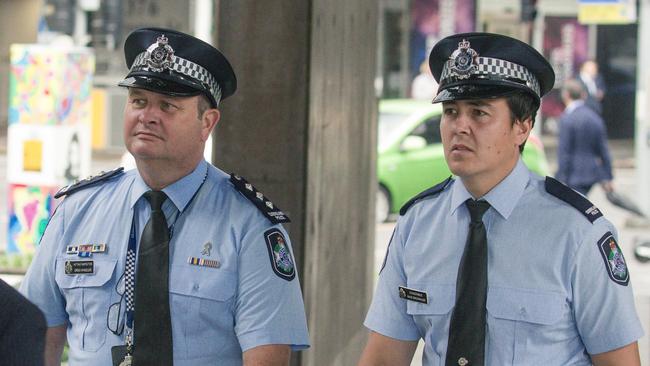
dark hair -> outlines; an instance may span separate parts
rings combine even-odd
[[[505,97],[510,110],[511,122],[513,126],[518,121],[522,122],[528,118],[531,118],[531,127],[534,126],[537,111],[539,107],[539,101],[529,93],[522,91],[517,91]],[[520,154],[523,151],[526,141],[524,141],[519,147]]]
[[[202,117],[205,111],[212,108],[211,102],[209,100],[205,95],[201,94],[199,97],[197,104],[197,109],[198,117],[199,121]]]
[[[570,79],[565,81],[563,86],[562,91],[567,96],[573,101],[578,100],[584,99],[587,93],[581,82],[575,79]]]

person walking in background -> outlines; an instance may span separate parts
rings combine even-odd
[[[284,213],[242,177],[224,172],[204,160],[204,145],[221,116],[220,103],[235,92],[237,83],[234,71],[225,56],[213,46],[189,35],[171,29],[143,28],[134,31],[126,38],[124,48],[128,74],[119,84],[128,92],[124,115],[124,140],[128,151],[134,156],[136,168],[125,172],[120,168],[63,188],[55,197],[65,196],[45,229],[39,248],[20,290],[43,311],[48,324],[46,353],[48,366],[58,365],[66,338],[69,344],[69,365],[128,366],[237,366],[246,365],[287,366],[292,351],[310,347],[299,279],[288,235],[282,224],[290,221]]]
[[[592,60],[587,60],[581,65],[577,80],[581,83],[587,94],[585,100],[585,104],[601,116],[602,114],[602,103],[605,93],[605,84],[603,79],[599,72],[598,64]]]
[[[434,97],[438,88],[438,85],[430,71],[426,60],[421,63],[420,69],[420,73],[413,79],[411,87],[411,98],[415,99],[426,100],[431,101]]]
[[[44,366],[44,355],[46,324],[43,314],[38,308],[11,286],[0,279],[0,365],[7,366]]]
[[[587,94],[581,83],[573,78],[566,81],[562,90],[562,99],[566,107],[560,119],[559,125],[558,160],[558,170],[556,174],[556,178],[586,196],[594,184],[600,183],[606,192],[611,192],[613,188],[612,181],[613,177],[605,125],[601,117],[591,108],[586,105],[585,99]]]

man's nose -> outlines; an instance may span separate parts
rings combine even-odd
[[[138,117],[138,121],[142,123],[156,123],[160,121],[159,115],[157,110],[158,109],[153,106],[149,104],[145,107],[141,109]]]

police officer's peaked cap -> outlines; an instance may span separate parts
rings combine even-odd
[[[141,28],[130,33],[125,42],[124,50],[126,62],[129,72],[124,80],[119,83],[120,86],[140,88],[164,94],[175,96],[190,96],[204,94],[210,101],[213,107],[218,106],[220,101],[231,95],[235,92],[237,84],[234,72],[229,62],[221,52],[209,44],[195,37],[173,30],[158,28]]]
[[[439,84],[438,92],[433,103],[455,100],[481,99],[505,96],[519,90],[530,93],[539,103],[542,96],[552,89],[555,77],[552,67],[540,53],[524,42],[502,35],[487,33],[465,33],[449,36],[439,41],[433,48],[429,57],[429,63],[433,76]]]

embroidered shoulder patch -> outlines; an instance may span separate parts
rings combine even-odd
[[[402,206],[399,213],[403,216],[407,212],[410,207],[421,200],[425,198],[439,193],[445,189],[449,184],[452,180],[451,176],[444,181],[420,193],[411,199]]]
[[[101,172],[95,176],[91,176],[67,186],[62,188],[55,194],[54,198],[57,199],[63,196],[68,195],[85,188],[91,186],[100,182],[119,175],[123,173],[124,169],[122,167],[106,172]]]
[[[270,222],[274,224],[290,222],[289,217],[253,186],[243,178],[231,173],[230,180],[234,187],[253,203],[267,218]]]
[[[603,216],[600,210],[586,198],[556,179],[547,176],[545,180],[545,188],[548,193],[571,205],[579,211],[592,223],[597,219]]]
[[[295,266],[287,243],[281,231],[276,228],[265,231],[264,235],[273,271],[281,278],[285,280],[290,281],[295,278]]]
[[[604,261],[609,276],[611,280],[620,285],[627,286],[629,282],[629,274],[623,254],[614,237],[611,232],[607,232],[598,242],[598,247]]]

